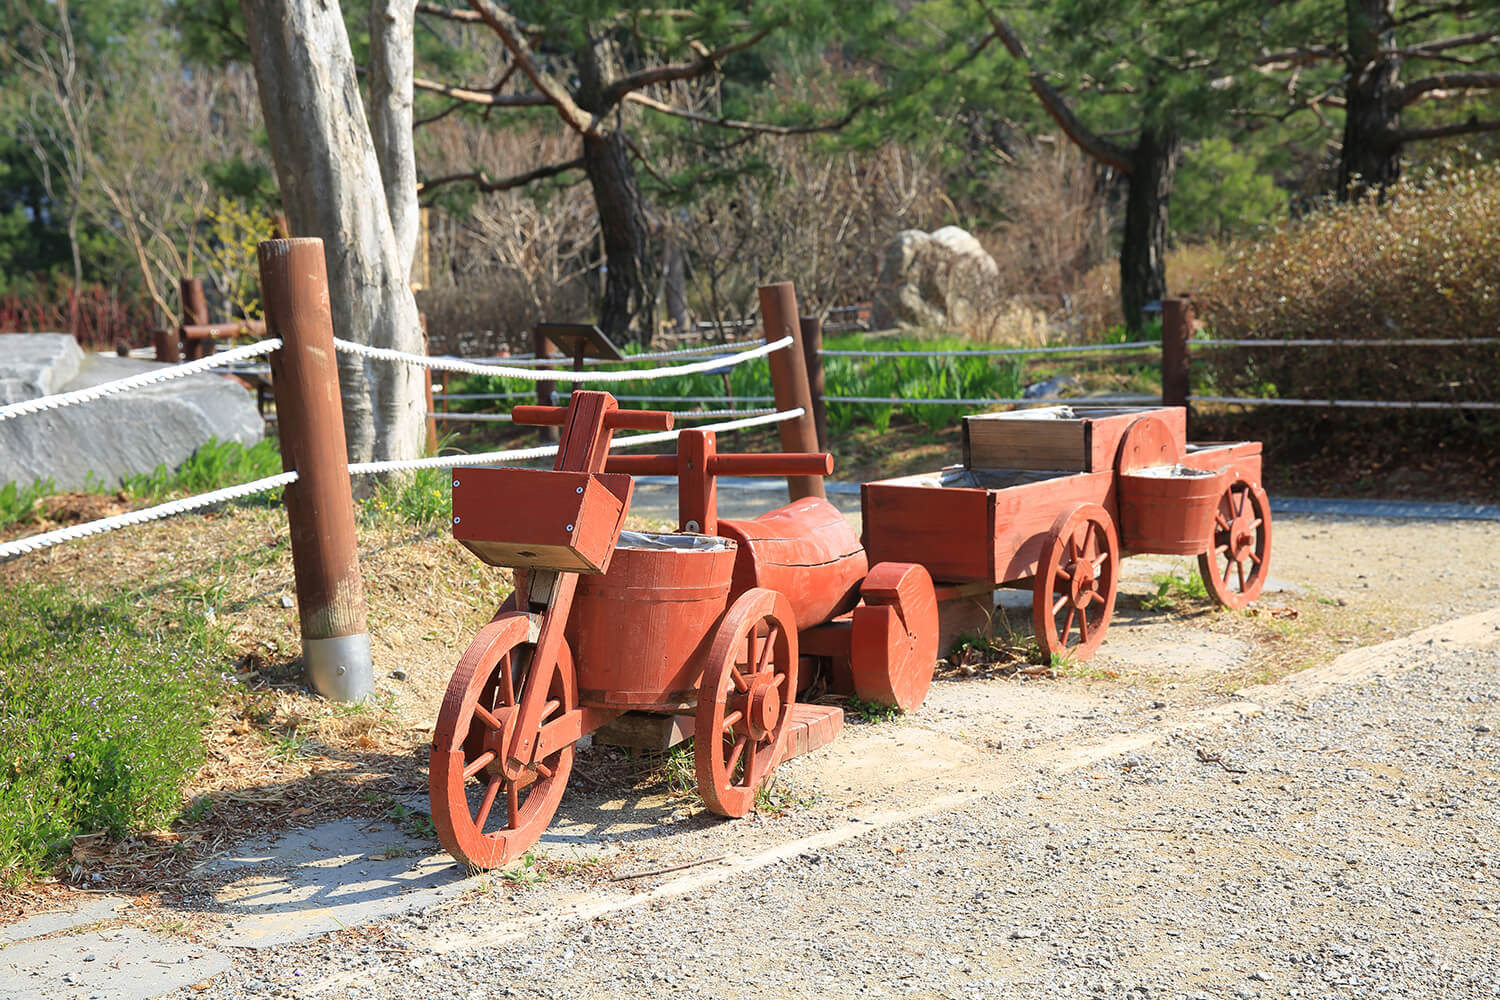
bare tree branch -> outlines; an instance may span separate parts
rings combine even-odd
[[[979,4],[1004,45],[1013,57],[1025,63],[1028,69],[1028,84],[1050,116],[1054,119],[1071,141],[1091,157],[1127,175],[1131,173],[1130,157],[1126,150],[1102,138],[1087,128],[1036,66],[1023,42],[1010,24],[993,11],[983,0],[979,0]]]
[[[521,24],[516,18],[491,0],[470,0],[471,6],[498,35],[522,71],[532,82],[542,96],[555,108],[566,124],[581,135],[592,136],[597,134],[599,121],[577,105],[563,85],[538,65]]]
[[[1412,81],[1399,89],[1398,101],[1403,106],[1408,105],[1434,91],[1454,91],[1492,89],[1500,89],[1500,72],[1471,72],[1461,73],[1439,74]]]
[[[624,100],[664,114],[700,123],[737,131],[784,136],[836,131],[847,125],[858,113],[874,103],[871,99],[855,102],[845,114],[836,119],[822,123],[791,126],[745,121],[715,116],[673,106],[639,93],[625,94]]]
[[[495,181],[490,180],[483,170],[448,175],[427,180],[418,185],[418,192],[424,194],[439,186],[455,183],[469,182],[474,184],[477,190],[486,193],[509,190],[543,179],[556,176],[571,170],[581,170],[585,167],[583,157],[542,167]]]
[[[1463,135],[1500,131],[1500,120],[1479,120],[1472,115],[1467,121],[1443,126],[1403,129],[1391,133],[1390,139],[1393,144]]]
[[[421,0],[416,6],[417,12],[423,14],[457,22],[473,24],[483,23],[482,17],[475,11],[447,7],[442,5]]]
[[[485,106],[512,107],[546,106],[553,103],[546,97],[541,94],[499,94],[489,91],[481,91],[451,86],[442,83],[421,78],[414,78],[413,85],[418,90],[441,94],[461,102]]]
[[[694,62],[670,64],[646,69],[625,76],[611,83],[604,91],[604,100],[611,107],[620,102],[626,95],[651,85],[701,77],[716,70],[721,62],[730,55],[754,46],[768,36],[774,29],[775,25],[768,25],[744,38],[711,51],[704,50]]]

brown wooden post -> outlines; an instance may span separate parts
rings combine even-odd
[[[1162,301],[1162,402],[1164,406],[1187,406],[1189,397],[1189,360],[1188,345],[1193,318],[1191,302],[1184,298],[1167,298]]]
[[[824,399],[825,385],[822,357],[822,339],[821,320],[816,317],[806,316],[799,319],[815,427],[819,450],[828,451],[828,439],[825,403]]]
[[[351,481],[347,469],[346,445],[323,246],[319,238],[270,240],[259,244],[258,253],[268,332],[284,341],[281,349],[270,355],[278,417],[278,429],[284,469],[298,471],[299,479],[285,489],[306,673],[313,688],[331,700],[359,701],[373,693],[373,672],[357,549]]]
[[[800,407],[804,412],[799,419],[782,421],[778,426],[782,449],[786,452],[818,452],[819,448],[794,286],[790,281],[759,287],[759,298],[766,340],[770,342],[790,336],[794,339],[790,348],[773,352],[768,358],[776,408],[781,411]],[[826,497],[822,476],[787,476],[788,490],[792,500],[808,497]]]
[[[205,326],[210,324],[209,312],[201,278],[183,277],[179,284],[182,307],[182,326],[192,325]],[[188,339],[179,326],[177,333],[182,339],[187,361],[215,353],[215,343],[213,338]]]

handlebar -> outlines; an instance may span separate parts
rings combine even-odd
[[[651,431],[667,431],[673,428],[674,416],[668,411],[618,409],[609,412],[605,419],[606,426],[612,429],[625,429]],[[517,425],[552,426],[564,426],[569,408],[537,405],[518,405],[512,409],[512,422]]]
[[[767,476],[827,476],[833,471],[833,457],[827,453],[770,453],[766,454],[717,454],[709,459],[707,472],[713,475]],[[636,456],[610,456],[604,470],[635,475],[675,475],[678,471],[677,455],[640,455]]]

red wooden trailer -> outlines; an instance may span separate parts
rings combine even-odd
[[[864,541],[870,560],[911,561],[925,566],[945,597],[971,588],[1028,587],[1033,591],[1033,623],[1043,652],[1086,659],[1104,638],[1115,603],[1121,557],[1134,553],[1196,554],[1208,592],[1222,605],[1242,608],[1258,595],[1266,578],[1271,542],[1270,506],[1261,484],[1260,442],[1186,444],[1183,409],[1056,407],[969,416],[964,419],[964,463],[935,472],[868,483],[862,486]]]
[[[746,814],[768,772],[787,757],[831,739],[842,717],[836,708],[803,709],[797,703],[807,671],[824,661],[833,688],[910,709],[924,698],[936,657],[937,609],[932,579],[920,565],[887,561],[872,566],[849,522],[825,500],[808,497],[748,521],[718,520],[715,485],[717,475],[827,475],[833,464],[828,454],[719,455],[712,432],[681,431],[675,455],[608,456],[614,428],[670,429],[670,413],[620,410],[609,393],[579,391],[567,407],[516,407],[515,421],[563,426],[555,469],[473,468],[454,471],[454,537],[487,563],[515,568],[515,592],[470,644],[450,681],[436,726],[429,765],[433,824],[449,853],[479,868],[505,864],[536,842],[554,815],[570,773],[577,741],[626,717],[666,720],[676,739],[692,736],[699,789],[710,810],[730,817]],[[679,485],[680,532],[652,534],[623,531],[636,474],[676,474]]]

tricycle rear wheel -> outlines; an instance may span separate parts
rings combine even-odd
[[[798,649],[795,620],[789,600],[783,594],[763,588],[750,588],[733,603],[715,633],[700,688],[695,726],[695,764],[700,794],[711,812],[730,817],[744,816],[753,807],[756,794],[778,756],[796,694]]]
[[[531,678],[530,615],[512,613],[499,616],[481,629],[462,657],[449,684],[435,729],[431,754],[429,787],[432,819],[440,841],[453,857],[476,868],[495,868],[517,858],[540,838],[556,811],[573,765],[574,744],[562,746],[523,767],[517,765],[508,776],[502,760],[525,689]],[[547,707],[540,722],[543,728],[577,707],[576,677],[570,651],[563,642],[549,682]]]

